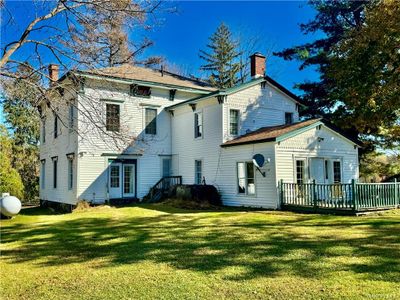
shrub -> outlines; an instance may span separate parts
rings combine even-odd
[[[178,185],[171,188],[168,195],[171,199],[175,197],[182,200],[186,200],[195,202],[201,204],[208,204],[216,206],[222,205],[220,196],[216,188],[212,185]]]

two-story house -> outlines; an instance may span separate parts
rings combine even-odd
[[[164,176],[181,175],[184,184],[212,184],[218,189],[225,205],[279,208],[277,185],[280,180],[301,183],[315,180],[319,183],[349,182],[358,178],[358,145],[318,118],[300,122],[299,115],[300,99],[265,74],[265,57],[256,52],[251,58],[251,71],[252,79],[248,82],[225,90],[216,90],[199,81],[180,76],[164,71],[126,65],[98,70],[69,72],[57,81],[66,83],[62,98],[62,104],[56,113],[45,107],[42,120],[40,198],[43,200],[74,204],[79,200],[102,203],[111,199],[132,198],[142,199],[154,184]],[[252,159],[257,153],[264,158],[265,163],[259,169]],[[58,72],[52,64],[50,77]],[[68,83],[75,87],[68,89]]]

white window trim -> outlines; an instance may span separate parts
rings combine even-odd
[[[203,159],[195,159],[194,162],[194,184],[196,184],[201,185],[203,180],[204,168]],[[199,161],[200,161],[201,169],[200,176],[201,174],[200,179],[200,183],[197,183],[197,168],[196,170],[197,165],[196,162]]]
[[[108,132],[117,132],[117,133],[121,131],[122,110],[121,108],[123,103],[124,102],[115,100],[115,101],[106,99],[108,100],[102,100],[104,103],[104,123],[105,131]],[[119,107],[119,131],[111,131],[107,130],[107,104],[118,105]]]
[[[194,111],[193,116],[193,134],[194,140],[200,140],[204,138],[204,114],[202,109]],[[195,120],[195,115],[197,114],[201,114],[201,136],[196,137],[195,135],[196,131],[195,125],[196,127]]]
[[[46,159],[42,159],[41,162],[41,166],[40,187],[43,191],[44,190],[46,185],[45,186],[46,180]]]
[[[159,108],[158,110],[157,106],[148,105],[144,105],[143,108],[143,131],[142,129],[143,134],[148,137],[154,137],[158,135],[159,133],[159,128],[158,124],[159,118],[158,119],[159,112]],[[156,111],[156,134],[152,134],[146,133],[146,109],[151,109]]]
[[[253,162],[248,160],[240,160],[236,161],[236,168],[235,166],[236,172],[236,195],[239,197],[257,197],[257,193],[256,174],[256,170],[255,166]],[[238,165],[239,163],[243,163],[248,164],[246,163],[251,163],[253,164],[254,180],[255,189],[254,194],[249,194],[247,188],[248,184],[247,167],[245,168],[246,174],[245,173],[246,185],[246,192],[244,193],[239,193],[239,184],[238,169]]]
[[[241,119],[241,113],[240,109],[234,108],[229,108],[228,111],[228,135],[232,137],[236,137],[240,135]],[[237,127],[237,134],[235,135],[231,134],[231,110],[237,111],[238,112]]]

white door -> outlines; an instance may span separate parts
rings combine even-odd
[[[118,198],[122,198],[122,164],[120,163],[111,163],[109,167],[109,198],[112,199]]]
[[[323,158],[311,158],[310,173],[311,180],[315,180],[316,183],[325,183],[325,173],[324,166],[325,162]]]
[[[123,197],[135,197],[135,165],[133,164],[124,164],[123,167]]]

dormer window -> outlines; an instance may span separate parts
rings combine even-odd
[[[146,97],[150,97],[151,93],[151,88],[147,86],[143,86],[134,84],[130,86],[130,94],[133,96]]]
[[[172,89],[170,90],[169,91],[169,99],[170,101],[174,101],[176,92],[176,89]]]

